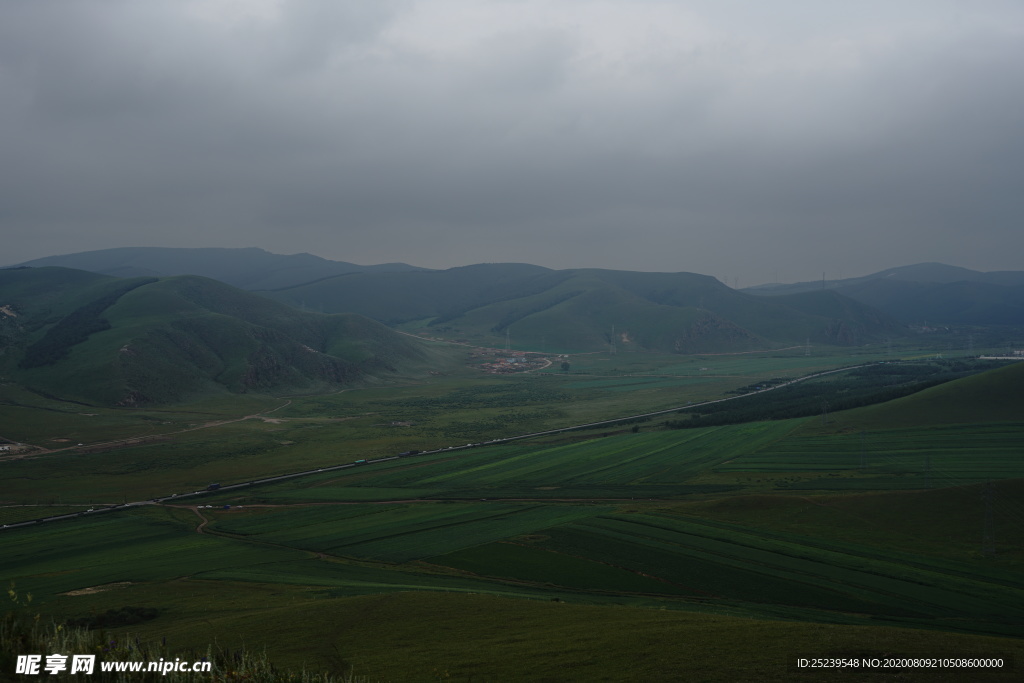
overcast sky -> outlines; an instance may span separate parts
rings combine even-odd
[[[853,276],[901,265],[934,260],[981,270],[1024,269],[1024,4],[1016,0],[862,0],[858,2],[720,0],[0,0],[0,263],[116,246],[257,246],[278,253],[304,252],[364,264],[399,261],[437,269],[480,262],[519,261],[556,268],[585,267],[705,273],[740,285]]]

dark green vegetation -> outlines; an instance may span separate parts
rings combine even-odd
[[[91,630],[106,629],[139,624],[154,619],[159,616],[159,610],[151,608],[126,606],[117,609],[113,609],[97,615],[67,621],[67,625],[71,627],[84,628]]]
[[[647,273],[590,269],[554,271],[525,264],[483,264],[441,271],[388,273],[354,273],[266,293],[293,306],[303,304],[331,312],[354,312],[430,335],[497,346],[508,340],[514,348],[557,351],[640,350],[680,353],[764,349],[811,342],[817,344],[858,345],[904,332],[896,321],[848,298],[826,291],[765,299],[733,290],[711,277],[689,273]]]
[[[183,649],[259,644],[277,662],[365,674],[372,680],[873,680],[865,675],[797,671],[797,656],[1000,655],[1022,662],[1020,577],[1024,564],[1024,461],[1021,457],[1024,363],[948,381],[887,403],[802,418],[674,430],[662,427],[679,415],[470,449],[411,457],[106,514],[1,531],[0,578],[36,595],[42,612],[63,619],[84,619],[129,607],[158,611],[157,618],[125,628]],[[572,357],[572,369],[507,378],[477,377],[467,370],[404,388],[372,388],[285,400],[256,395],[156,410],[88,409],[4,386],[7,437],[29,443],[86,443],[86,447],[4,462],[2,501],[58,505],[119,503],[287,472],[662,409],[880,356],[811,357],[793,353],[696,357],[629,354]],[[964,370],[944,361],[840,373],[805,384],[826,391],[860,392]],[[903,680],[965,680],[962,672],[903,671]],[[100,452],[87,452],[103,437],[155,439]],[[970,680],[1015,680],[1021,670],[972,673]],[[786,397],[781,388],[753,398]]]
[[[45,394],[93,404],[132,406],[173,402],[209,393],[284,392],[323,390],[360,386],[375,379],[420,375],[450,365],[445,353],[360,316],[307,314],[215,281],[197,277],[119,279],[60,268],[21,268],[0,271],[0,337],[3,344],[0,372],[24,386]]]
[[[931,359],[914,362],[881,363],[855,368],[845,373],[827,376],[785,387],[788,378],[776,378],[738,388],[734,393],[744,395],[734,401],[713,404],[679,411],[689,418],[671,421],[667,424],[674,428],[688,428],[774,419],[786,419],[811,415],[822,415],[824,420],[828,420],[828,413],[888,402],[949,381],[974,375],[983,370],[1001,367],[1003,361],[980,361],[972,359]]]

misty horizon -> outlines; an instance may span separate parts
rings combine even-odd
[[[587,2],[396,0],[374,3],[291,0],[113,3],[90,0],[55,10],[47,3],[0,2],[0,145],[0,223],[7,262],[121,246],[228,247],[244,242],[277,253],[305,252],[352,263],[404,262],[435,270],[481,262],[525,262],[555,269],[590,267],[643,271],[704,273],[743,286],[852,277],[912,263],[945,262],[980,271],[1017,269],[1023,252],[1024,94],[1016,85],[1024,55],[1024,9],[1012,2],[904,2],[830,6],[793,0],[767,8],[755,2]]]

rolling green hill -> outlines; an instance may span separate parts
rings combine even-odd
[[[266,293],[270,297],[296,306],[329,312],[356,312],[392,325],[418,326],[428,333],[490,345],[502,345],[507,338],[516,349],[590,351],[607,349],[613,342],[617,350],[642,350],[690,353],[743,351],[806,343],[854,345],[900,332],[900,326],[880,312],[830,291],[769,298],[757,297],[730,289],[712,277],[689,273],[650,273],[589,269],[554,271],[524,264],[481,264],[444,271],[392,273],[354,273]]]
[[[0,365],[4,373],[30,388],[62,397],[105,404],[132,405],[178,401],[205,392],[271,392],[326,389],[363,384],[375,377],[422,371],[440,358],[421,343],[358,315],[325,315],[305,313],[213,280],[191,276],[121,279],[59,268],[0,270],[0,331],[4,344]]]
[[[848,411],[844,420],[880,429],[971,423],[1020,422],[1024,413],[1024,394],[1020,390],[1024,383],[1024,361],[930,388],[900,399]]]

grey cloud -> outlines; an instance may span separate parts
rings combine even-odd
[[[593,36],[603,27],[545,20],[542,3],[518,3],[535,20],[464,36],[412,36],[399,30],[420,13],[455,11],[453,2],[306,2],[285,2],[268,15],[205,21],[180,10],[178,3],[81,3],[65,14],[48,3],[0,3],[0,181],[0,224],[8,231],[34,225],[46,243],[23,242],[19,258],[124,244],[254,246],[369,262],[402,260],[435,267],[507,258],[551,265],[750,273],[748,284],[773,277],[766,258],[793,271],[847,254],[847,274],[918,260],[944,260],[971,267],[1007,268],[1005,247],[963,263],[957,242],[988,228],[1008,246],[1024,246],[1005,226],[1020,219],[1024,110],[1016,66],[1024,62],[1020,11],[990,2],[960,25],[928,14],[921,3],[902,4],[888,23],[866,10],[846,10],[850,31],[826,12],[804,11],[815,23],[749,14],[749,3],[693,4],[705,23],[651,24],[650,40],[603,51]],[[668,11],[666,3],[593,3],[614,21],[630,12]],[[908,29],[914,17],[930,16],[924,28]],[[483,14],[505,3],[474,3]]]

